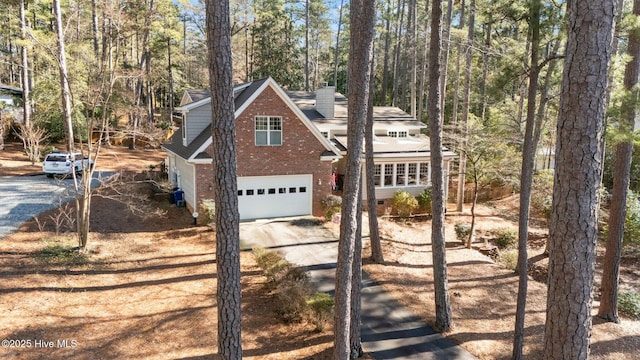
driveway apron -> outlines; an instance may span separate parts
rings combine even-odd
[[[385,291],[363,271],[362,296],[362,316],[361,335],[364,350],[375,359],[443,359],[475,359],[475,357],[424,323]],[[317,290],[333,294],[335,282],[335,271],[338,247],[338,241],[331,232],[312,218],[287,218],[244,222],[240,224],[240,234],[241,248],[246,249],[261,247],[278,251],[290,262],[307,268],[310,274],[311,280]]]

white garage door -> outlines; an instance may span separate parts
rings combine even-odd
[[[251,219],[304,215],[312,214],[312,175],[308,174],[304,175],[270,176],[238,177],[238,190],[240,220]]]

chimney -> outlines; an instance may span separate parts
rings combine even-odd
[[[335,87],[331,86],[327,86],[327,83],[323,83],[323,87],[316,90],[316,109],[324,118],[329,119],[334,119],[335,94]]]

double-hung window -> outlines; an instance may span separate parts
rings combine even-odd
[[[278,116],[255,116],[255,144],[258,146],[277,146],[282,145],[282,118]]]

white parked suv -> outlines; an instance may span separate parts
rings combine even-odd
[[[80,153],[71,153],[54,151],[46,156],[43,162],[42,168],[47,177],[52,177],[55,175],[70,175],[74,171],[79,175],[82,171],[83,167],[93,167],[93,161],[84,156]]]

